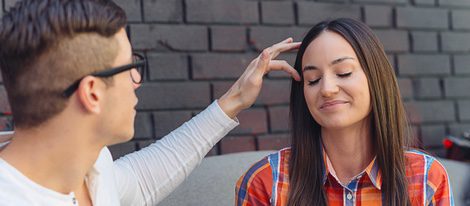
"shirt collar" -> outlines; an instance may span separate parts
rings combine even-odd
[[[100,152],[100,153],[96,161],[92,167],[90,169],[87,174],[88,177],[92,177],[94,178],[98,176],[99,176],[102,171],[106,170],[105,165],[106,165],[105,163],[110,161],[113,162],[112,158],[110,155],[109,151],[105,146]]]
[[[359,173],[356,177],[364,174],[364,173],[368,176],[372,183],[377,189],[381,190],[382,178],[381,172],[378,166],[378,164],[376,160],[376,156],[374,158],[365,169],[363,172]],[[336,173],[326,152],[324,148],[322,146],[322,156],[324,163],[323,180],[323,184],[325,184],[329,174],[339,182],[338,177],[337,179]]]
[[[13,131],[8,131],[6,132],[0,132],[0,152],[3,148],[4,150],[4,147],[10,143],[14,133]]]

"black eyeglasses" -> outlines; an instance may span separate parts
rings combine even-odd
[[[147,67],[147,61],[142,55],[137,53],[133,53],[133,62],[130,64],[124,65],[117,67],[106,69],[102,71],[91,73],[93,74],[85,75],[87,76],[91,75],[92,76],[105,78],[106,77],[110,77],[119,73],[129,70],[131,70],[130,74],[131,76],[132,81],[136,84],[141,84],[143,81],[144,77],[144,73]],[[81,81],[85,76],[76,81],[71,85],[63,92],[63,96],[67,98],[71,96],[78,88],[79,85]]]

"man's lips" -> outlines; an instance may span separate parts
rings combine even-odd
[[[320,107],[320,109],[324,109],[330,107],[341,104],[345,104],[349,102],[342,100],[334,100],[332,101],[328,101],[323,103]]]

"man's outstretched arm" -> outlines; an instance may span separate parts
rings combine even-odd
[[[271,70],[282,70],[290,74],[295,80],[299,81],[301,76],[284,60],[273,60],[282,52],[299,48],[300,43],[293,43],[291,37],[264,50],[259,56],[250,63],[243,74],[221,98],[213,103],[205,110],[162,139],[140,151],[129,154],[119,159],[114,163],[117,185],[123,205],[153,205],[159,202],[176,188],[202,160],[209,150],[224,136],[239,123],[234,119],[239,112],[251,106],[255,101],[261,89],[263,76]]]

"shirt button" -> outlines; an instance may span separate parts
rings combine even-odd
[[[351,193],[348,193],[347,195],[347,199],[350,200],[352,199],[352,197]]]

